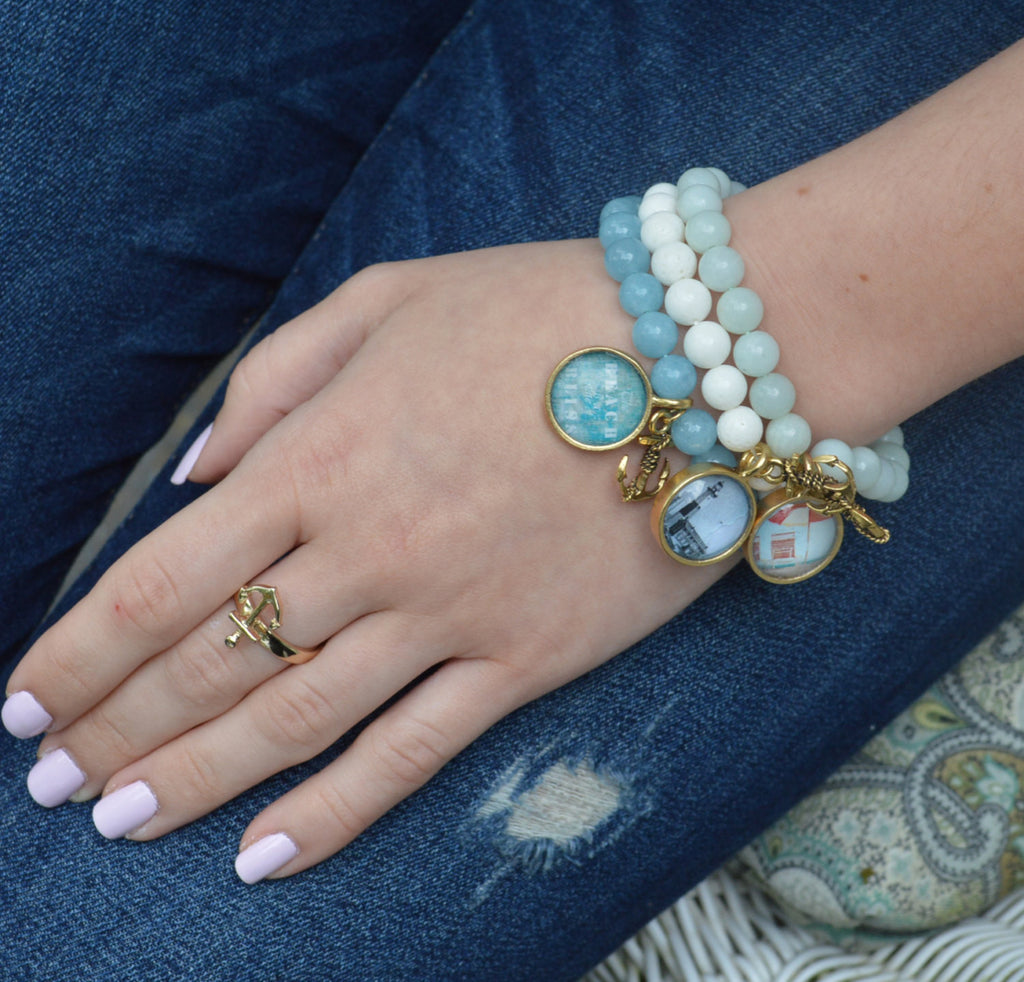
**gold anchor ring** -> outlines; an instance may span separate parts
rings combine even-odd
[[[320,652],[322,645],[312,649],[306,649],[291,645],[275,633],[281,624],[281,607],[276,588],[264,585],[247,585],[240,588],[235,597],[237,612],[229,613],[229,618],[239,629],[225,638],[225,644],[230,648],[234,648],[243,636],[260,645],[279,658],[291,664],[301,664],[309,661]],[[254,603],[254,595],[259,598]]]

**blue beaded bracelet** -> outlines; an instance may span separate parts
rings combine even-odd
[[[764,311],[759,296],[741,283],[746,272],[741,256],[729,246],[732,228],[722,208],[725,198],[744,189],[718,168],[690,168],[674,184],[656,184],[643,195],[612,199],[601,211],[599,231],[608,274],[619,283],[620,306],[635,320],[631,334],[638,353],[655,361],[648,378],[639,362],[612,348],[586,349],[566,357],[550,376],[546,398],[549,417],[565,440],[584,449],[611,449],[638,440],[646,449],[635,479],[627,479],[628,457],[623,457],[617,473],[625,501],[653,499],[652,530],[667,555],[690,566],[716,562],[742,549],[754,572],[770,582],[795,583],[816,574],[833,559],[843,538],[843,515],[873,541],[885,542],[889,535],[856,504],[854,490],[878,500],[894,501],[906,490],[909,461],[898,426],[869,447],[851,447],[839,440],[823,440],[811,447],[810,426],[792,410],[797,393],[788,378],[774,371],[780,356],[778,342],[759,328]],[[670,445],[690,456],[691,465],[672,476],[662,454]],[[704,402],[720,415],[691,407],[690,397],[699,382]],[[683,354],[674,353],[683,328]]]

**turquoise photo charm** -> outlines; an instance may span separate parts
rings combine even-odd
[[[638,362],[615,348],[593,347],[574,352],[560,362],[549,377],[545,398],[548,415],[560,436],[572,445],[585,450],[611,450],[631,442],[643,432],[651,414],[653,393],[646,374]]]

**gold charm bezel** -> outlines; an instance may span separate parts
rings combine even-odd
[[[757,500],[747,481],[734,470],[723,465],[711,463],[698,463],[689,466],[669,478],[655,498],[651,513],[651,529],[662,550],[673,560],[686,566],[708,566],[722,561],[736,554],[748,539],[757,516]],[[738,483],[745,490],[749,504],[749,519],[744,530],[735,543],[725,551],[707,559],[694,560],[681,557],[666,541],[663,517],[671,501],[680,490],[697,479],[718,475]]]
[[[789,577],[776,577],[758,568],[753,558],[754,539],[762,525],[766,521],[781,508],[788,505],[801,504],[810,507],[811,498],[801,495],[792,496],[787,494],[785,488],[780,488],[765,496],[759,503],[755,521],[743,545],[744,556],[753,573],[768,583],[785,585],[803,582],[819,574],[831,563],[838,553],[843,541],[844,525],[841,514],[836,513],[828,516],[832,519],[836,532],[834,542],[827,555],[811,570],[801,575]]]
[[[644,432],[652,413],[655,398],[647,373],[638,361],[619,349],[606,346],[589,346],[572,352],[563,358],[550,373],[545,390],[545,408],[548,418],[558,435],[569,444],[585,451],[596,452],[618,449],[634,441]],[[569,362],[581,356],[593,352],[600,352],[613,354],[624,360],[638,373],[644,384],[647,404],[639,425],[626,437],[616,442],[598,446],[582,443],[569,435],[558,422],[552,409],[551,396],[553,385],[560,372]]]

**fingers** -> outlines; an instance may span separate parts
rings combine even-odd
[[[352,277],[330,296],[263,339],[242,359],[231,374],[224,404],[205,443],[196,442],[201,452],[185,472],[193,481],[214,482],[227,474],[256,441],[287,414],[319,392],[347,363],[364,341],[369,331],[401,303],[410,288],[409,279],[396,264],[370,267]]]
[[[38,748],[39,761],[29,776],[29,789],[38,802],[52,808],[68,799],[83,801],[98,795],[113,774],[167,742],[231,708],[257,686],[286,668],[288,664],[249,643],[233,649],[226,646],[223,639],[236,629],[228,615],[235,607],[225,605],[180,643],[144,664],[96,707],[63,730],[47,735]],[[80,779],[70,787],[72,762]]]
[[[454,756],[521,702],[503,667],[484,659],[450,660],[367,727],[348,750],[327,767],[269,806],[253,821],[243,836],[235,868],[241,878],[249,883],[268,877],[288,876],[319,863],[340,850],[404,798],[421,787]]]
[[[383,612],[366,616],[333,639],[312,662],[284,670],[255,689],[233,709],[188,732],[118,772],[109,783],[95,813],[99,830],[113,838],[128,833],[132,839],[156,838],[208,812],[280,770],[310,759],[327,748],[358,722],[442,658],[450,648],[444,632],[412,615]],[[124,825],[139,814],[129,806],[138,801],[140,783],[149,791],[141,799],[158,803],[143,820]]]
[[[238,630],[229,615],[239,615],[234,602],[223,605],[180,641],[142,664],[101,702],[61,730],[51,733],[41,742],[35,781],[58,764],[45,756],[58,748],[75,763],[82,776],[79,785],[67,792],[82,801],[97,794],[113,774],[167,742],[229,710],[256,687],[286,667],[287,663],[245,638],[235,647],[228,647],[224,640]],[[343,588],[340,600],[335,592],[340,578],[320,575],[319,571],[337,563],[324,547],[312,544],[296,550],[257,577],[257,583],[275,585],[281,624],[277,635],[299,647],[314,648],[365,613],[358,587]],[[48,792],[46,805],[60,804]]]
[[[298,522],[282,495],[272,494],[256,484],[232,481],[215,488],[133,547],[101,577],[94,590],[42,636],[14,671],[7,687],[7,694],[29,692],[53,722],[45,728],[61,729],[89,709],[150,657],[173,646],[226,602],[257,571],[266,568],[296,544]]]

